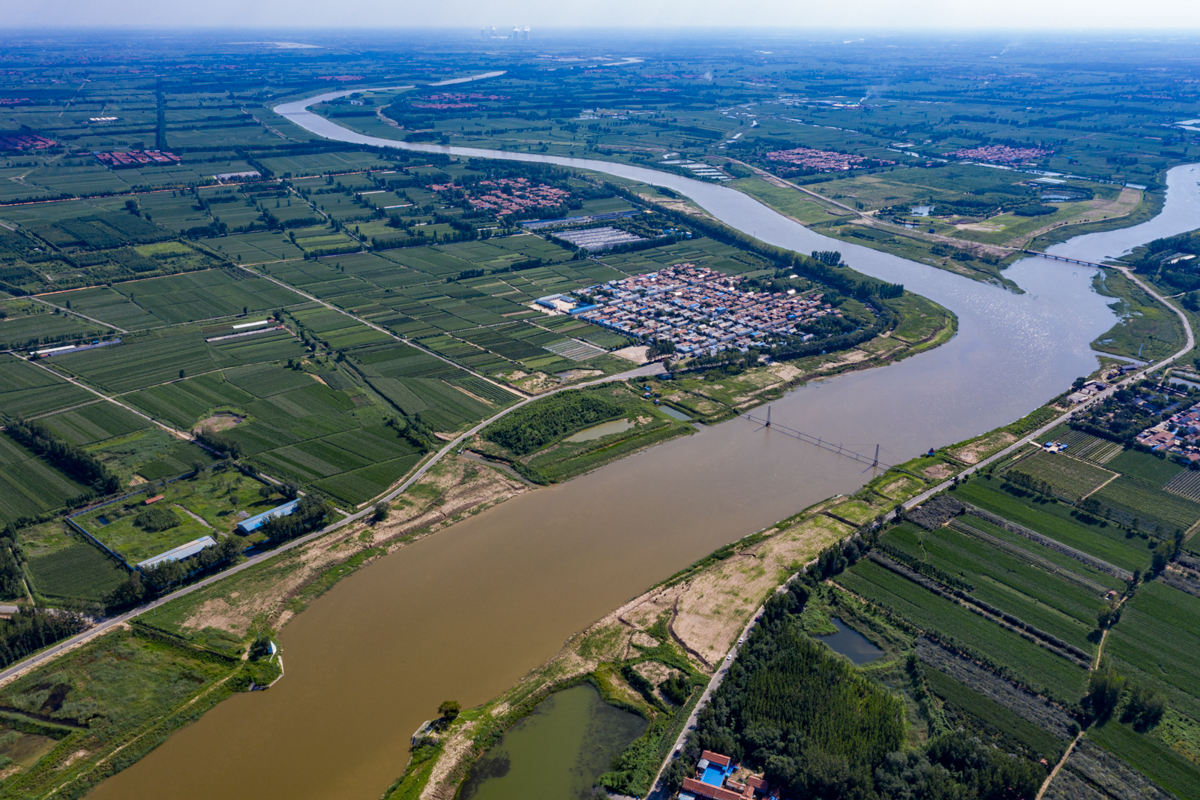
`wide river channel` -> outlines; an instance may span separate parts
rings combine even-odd
[[[288,676],[268,692],[237,695],[98,788],[92,797],[275,800],[374,799],[404,771],[410,734],[447,698],[471,707],[497,696],[555,653],[568,637],[693,560],[827,497],[856,490],[870,477],[858,463],[737,419],[646,451],[563,485],[536,489],[393,554],[341,582],[286,626],[281,636]],[[798,251],[839,250],[856,270],[904,285],[952,310],[959,316],[959,334],[948,344],[886,368],[854,373],[799,388],[773,405],[774,420],[868,452],[878,442],[882,460],[892,464],[1021,418],[1098,365],[1089,343],[1117,322],[1107,300],[1092,290],[1093,269],[1036,258],[1020,261],[1005,273],[1026,291],[1020,295],[890,255],[819,236],[736,190],[644,168],[598,161],[450,147],[415,146],[352,132],[306,110],[308,105],[343,93],[278,106],[276,112],[320,136],[354,143],[427,150],[462,156],[536,161],[603,172],[670,188],[691,198],[718,219],[774,245]],[[1166,208],[1152,221],[1130,229],[1083,236],[1053,250],[1094,261],[1159,237],[1200,227],[1199,167],[1191,164],[1169,172]]]

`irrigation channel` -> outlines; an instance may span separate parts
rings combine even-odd
[[[495,697],[553,655],[567,638],[658,581],[713,550],[835,494],[856,490],[867,478],[859,462],[739,418],[669,442],[562,485],[536,489],[428,537],[346,578],[283,628],[280,641],[288,656],[288,677],[269,692],[235,696],[97,789],[94,798],[155,797],[167,785],[174,799],[376,798],[406,767],[409,735],[447,698],[472,706]],[[1036,258],[1021,260],[1005,273],[1026,291],[1020,295],[883,253],[821,237],[733,189],[647,169],[606,162],[484,150],[416,145],[361,135],[307,111],[307,106],[345,93],[334,93],[277,107],[283,117],[327,139],[464,156],[542,162],[605,173],[672,188],[728,224],[772,244],[803,252],[838,249],[857,270],[898,283],[951,309],[959,316],[959,333],[950,343],[886,368],[853,373],[802,387],[772,404],[776,420],[863,452],[881,442],[881,458],[893,463],[1011,422],[1048,400],[1098,363],[1088,344],[1117,321],[1106,300],[1092,290],[1093,268]],[[1142,242],[1195,227],[1200,205],[1195,164],[1170,171],[1166,206],[1157,218],[1136,228],[1086,236],[1052,249],[1057,254],[1095,262]]]

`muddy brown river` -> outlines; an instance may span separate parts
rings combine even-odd
[[[837,493],[854,491],[870,477],[861,464],[737,419],[670,442],[560,486],[534,490],[395,553],[344,580],[286,626],[281,635],[288,675],[270,691],[235,696],[100,787],[90,797],[111,800],[167,796],[184,800],[375,799],[404,771],[410,734],[447,698],[472,706],[498,695],[555,653],[569,636],[689,563],[721,546]],[[732,189],[647,170],[602,162],[536,157],[541,160],[648,180],[691,196],[714,215],[765,240],[797,250],[838,249],[856,269],[894,280],[958,313],[961,332],[948,345],[889,367],[845,376],[797,389],[772,407],[775,420],[866,452],[881,443],[883,460],[894,463],[1018,419],[1097,365],[1088,344],[1116,322],[1105,300],[1090,289],[1094,270],[1037,259],[1020,261],[1005,274],[1027,291],[1018,295],[891,256],[820,237]],[[1195,227],[1194,209],[1199,171],[1191,165],[1171,171],[1165,223],[1136,234],[1097,234],[1056,248],[1056,252],[1111,256],[1140,241]],[[304,110],[310,100],[277,109],[291,120],[329,138],[394,146],[399,143],[355,134]],[[460,155],[508,157],[494,152],[434,148]]]

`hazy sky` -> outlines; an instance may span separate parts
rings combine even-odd
[[[460,28],[523,25],[539,28],[573,26],[762,27],[911,29],[915,28],[1066,29],[1150,29],[1181,32],[1200,29],[1200,0],[918,0],[912,3],[893,0],[564,0],[210,0],[204,2],[165,0],[0,0],[2,27],[91,26],[173,27],[360,28],[372,29],[440,26]]]

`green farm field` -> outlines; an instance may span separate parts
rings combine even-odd
[[[973,587],[971,596],[986,602],[1041,630],[1052,634],[1087,652],[1094,649],[1088,635],[1094,630],[1096,615],[1104,602],[1105,586],[1089,589],[1070,579],[1075,574],[1064,571],[1055,574],[1036,567],[1014,554],[999,551],[987,543],[950,528],[941,528],[930,532],[911,526],[890,532],[881,540],[886,544],[907,539],[902,549],[950,575],[960,577]]]
[[[1169,687],[1174,703],[1196,720],[1200,719],[1200,600],[1155,580],[1140,587],[1132,599],[1126,602],[1120,623],[1110,633],[1106,653],[1117,661],[1132,668],[1137,679]]]
[[[23,519],[39,517],[48,512],[56,510],[88,491],[86,487],[68,478],[35,456],[5,434],[0,434],[0,523],[5,524],[17,522]]]
[[[1026,498],[1019,498],[1002,490],[996,480],[990,481],[985,478],[973,478],[960,486],[956,493],[959,498],[1047,536],[1061,543],[1102,559],[1127,570],[1144,569],[1150,564],[1150,549],[1146,540],[1136,536],[1129,536],[1117,526],[1104,523],[1090,523],[1072,515],[1070,507],[1059,503],[1035,503]]]
[[[1064,749],[1064,743],[1056,737],[1034,724],[1022,718],[989,698],[982,695],[934,668],[926,666],[924,670],[926,679],[934,693],[950,704],[960,713],[969,715],[984,726],[995,729],[1050,761],[1056,760]]]
[[[1098,502],[1122,512],[1134,521],[1133,525],[1163,538],[1169,538],[1175,530],[1187,531],[1200,519],[1200,503],[1180,496],[1163,491],[1154,485],[1135,478],[1123,476],[1095,493],[1094,497]]]
[[[870,561],[864,560],[838,577],[836,581],[852,592],[907,619],[922,629],[954,641],[987,658],[1027,685],[1042,688],[1051,696],[1063,702],[1073,703],[1082,695],[1086,672],[1073,663],[997,625],[984,622],[979,616]]]
[[[7,415],[35,416],[88,402],[96,397],[84,389],[70,384],[50,371],[7,354],[0,354],[0,408]]]
[[[28,568],[32,581],[32,590],[41,596],[56,599],[77,599],[99,602],[126,580],[129,574],[126,569],[92,544],[78,539],[68,547],[29,560]]]
[[[1169,748],[1153,736],[1138,733],[1129,726],[1115,721],[1110,721],[1104,726],[1089,732],[1088,736],[1098,744],[1148,777],[1181,800],[1200,800],[1200,765]]]
[[[1073,503],[1117,477],[1115,473],[1062,454],[1039,452],[1006,469],[1002,476],[1010,472],[1018,472],[1026,474],[1036,480],[1048,483],[1060,498]]]
[[[1182,466],[1168,459],[1134,450],[1124,450],[1107,464],[1108,468],[1119,472],[1123,475],[1157,487],[1162,488],[1183,470]]]

